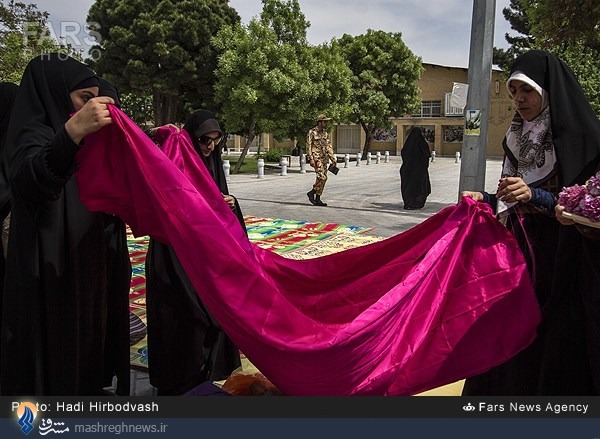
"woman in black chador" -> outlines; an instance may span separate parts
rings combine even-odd
[[[175,395],[185,393],[205,381],[225,380],[241,364],[238,349],[224,332],[202,303],[171,247],[151,238],[146,262],[147,305],[148,327],[148,364],[151,384],[158,388],[158,395]],[[192,141],[195,149],[202,158],[224,198],[245,228],[242,214],[236,199],[229,195],[218,144],[223,135],[221,129],[213,114],[203,109],[194,113],[184,126]]]
[[[410,132],[401,151],[402,163],[400,170],[401,186],[401,191],[404,204],[404,209],[410,210],[423,208],[427,198],[431,192],[431,188],[428,171],[430,152],[429,146],[422,133],[421,129],[417,127],[413,127]]]
[[[515,236],[526,259],[542,314],[537,339],[527,348],[505,363],[466,381],[463,395],[600,395],[600,240],[589,239],[573,226],[560,225],[554,216],[557,194],[563,187],[582,184],[600,168],[600,123],[571,70],[560,60],[547,52],[535,50],[517,57],[511,68],[507,86],[515,105],[516,112],[503,144],[505,153],[502,174],[496,194],[469,191],[462,194],[492,204]],[[519,315],[516,309],[507,320]]]
[[[0,160],[4,153],[5,147],[5,141],[12,110],[18,89],[18,85],[8,82],[2,82],[0,85]],[[6,168],[2,162],[0,170],[0,220],[4,221],[10,210],[10,193],[8,187],[8,173]]]
[[[74,173],[77,167],[76,154],[84,146],[83,138],[112,122],[107,105],[114,103],[110,97],[99,97],[99,79],[88,66],[61,54],[46,54],[31,60],[24,73],[8,128],[5,159],[8,166],[12,201],[1,331],[0,395],[100,395],[106,383],[106,372],[115,370],[114,359],[106,359],[104,352],[112,350],[106,343],[107,325],[115,323],[106,315],[110,300],[107,270],[107,250],[105,236],[105,214],[89,212],[80,202],[77,183]],[[129,369],[118,370],[119,386],[123,393],[128,393]],[[128,338],[128,331],[118,336]],[[126,312],[117,314],[127,318]],[[126,324],[118,327],[128,329]]]
[[[107,252],[108,302],[108,322],[106,334],[105,351],[107,366],[105,370],[105,386],[111,386],[112,376],[120,371],[128,370],[130,366],[130,359],[129,355],[131,340],[130,326],[132,322],[139,323],[144,326],[143,322],[129,310],[129,295],[132,271],[127,242],[127,235],[125,223],[117,215],[105,215],[105,233]],[[118,91],[114,85],[103,78],[99,78],[99,96],[106,96],[112,98],[116,106],[120,108],[120,100]],[[118,379],[117,394],[129,394],[129,380]],[[125,333],[129,334],[129,338],[122,338]],[[140,336],[143,338],[145,332]]]
[[[1,161],[1,158],[4,153],[6,136],[10,117],[18,89],[18,85],[8,82],[0,82],[0,232],[3,232],[3,223],[7,217],[10,211],[10,193],[8,185],[8,173],[6,168]],[[1,310],[1,299],[2,295],[5,265],[5,257],[4,255],[6,250],[4,240],[5,240],[4,233],[1,233],[0,246],[0,312]]]

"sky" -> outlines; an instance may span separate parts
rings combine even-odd
[[[367,29],[382,30],[388,32],[401,32],[403,40],[413,53],[422,58],[423,62],[456,67],[468,67],[473,4],[473,0],[299,0],[300,8],[311,25],[307,32],[309,42],[315,45],[328,42],[345,34],[358,35],[365,33]],[[32,2],[41,10],[49,12],[54,34],[63,34],[61,27],[68,30],[84,26],[89,8],[95,0],[38,0]],[[494,47],[508,48],[504,37],[505,33],[511,32],[509,23],[502,16],[502,9],[510,4],[510,0],[496,0],[496,14],[494,38]],[[254,17],[259,15],[262,9],[262,0],[229,0],[230,5],[238,11],[243,23],[247,23]],[[74,36],[70,42],[87,50],[89,46],[84,39],[91,40],[87,35],[79,33],[79,37]]]

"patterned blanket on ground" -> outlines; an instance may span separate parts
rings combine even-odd
[[[328,223],[312,223],[304,221],[289,220],[246,216],[245,220],[250,240],[263,248],[267,249],[291,259],[305,259],[317,257],[372,243],[384,239],[379,237],[364,234],[374,229],[369,228]],[[146,324],[145,279],[145,259],[149,240],[147,236],[135,238],[128,228],[127,235],[128,245],[132,266],[132,277],[129,301],[130,310]],[[145,337],[130,348],[130,364],[135,367],[147,368],[148,361],[147,352],[147,339]]]

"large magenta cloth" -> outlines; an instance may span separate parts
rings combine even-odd
[[[370,245],[319,258],[300,261],[287,259],[250,243],[185,134],[170,133],[162,151],[118,109],[111,107],[114,124],[86,138],[86,144],[80,152],[78,178],[81,199],[90,210],[116,213],[128,223],[136,235],[148,234],[172,246],[200,297],[231,338],[267,378],[288,395],[409,395],[482,372],[515,355],[533,340],[540,315],[522,256],[512,235],[494,219],[486,205],[466,200],[442,211],[407,232]]]

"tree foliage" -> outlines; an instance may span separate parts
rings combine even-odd
[[[240,22],[238,14],[225,0],[98,0],[89,10],[88,21],[99,23],[100,44],[95,48],[101,55],[95,64],[96,70],[125,92],[138,94],[151,93],[155,110],[155,123],[162,124],[180,119],[185,107],[202,107],[215,110],[213,85],[215,80],[213,72],[216,66],[217,54],[209,42],[222,26]]]
[[[221,54],[217,70],[216,99],[222,106],[221,119],[229,132],[235,132],[246,136],[246,143],[240,159],[233,172],[237,172],[250,145],[257,134],[265,132],[273,133],[277,137],[303,138],[310,127],[314,125],[317,113],[327,112],[334,117],[344,117],[344,112],[348,107],[348,98],[350,91],[350,73],[341,56],[325,46],[311,47],[306,44],[306,29],[309,25],[300,10],[297,0],[263,0],[263,12],[260,19],[252,19],[247,26],[237,25],[223,27],[212,43]]]
[[[300,146],[305,145],[308,130],[316,125],[316,116],[321,113],[325,113],[335,121],[343,121],[347,120],[352,110],[351,100],[352,90],[351,77],[352,73],[339,49],[327,44],[323,44],[319,46],[309,46],[300,52],[299,59],[309,77],[302,87],[307,88],[308,99],[296,106],[296,116],[289,122],[286,137],[298,139]]]
[[[308,28],[310,27],[310,23],[306,19],[300,8],[298,1],[263,0],[263,9],[260,17],[260,21],[274,32],[279,42],[295,45],[307,45],[307,38],[306,33]]]
[[[418,109],[420,91],[416,83],[424,70],[420,58],[416,57],[403,42],[400,33],[390,33],[368,29],[366,34],[354,37],[346,34],[334,42],[334,46],[339,47],[347,61],[352,72],[352,105],[351,120],[361,125],[366,134],[363,156],[365,158],[370,148],[371,141],[376,129],[390,126],[390,117],[410,113]]]
[[[600,2],[596,0],[581,0],[577,1],[569,0],[523,0],[531,25],[531,34],[541,41],[543,45],[551,46],[573,45],[581,44],[600,51]]]
[[[600,54],[598,50],[580,43],[575,43],[568,45],[558,46],[547,48],[553,53],[561,59],[570,67],[577,78],[590,104],[600,119]]]
[[[530,18],[525,9],[526,0],[510,0],[509,7],[503,9],[503,14],[505,18],[511,25],[511,29],[519,34],[515,36],[512,36],[507,33],[505,37],[506,40],[518,54],[522,53],[531,48],[535,40],[532,35],[531,31],[532,27],[530,22]]]
[[[123,93],[125,94],[120,94],[121,108],[126,114],[140,126],[145,126],[154,120],[154,111],[152,98],[150,93],[139,93],[141,94]]]
[[[510,0],[510,5],[502,10],[503,16],[511,24],[511,29],[517,32],[518,35],[512,36],[507,33],[505,35],[505,39],[511,46],[508,50],[494,48],[493,57],[493,62],[499,66],[504,70],[508,70],[515,58],[519,55],[531,49],[534,45],[535,39],[531,34],[531,27],[529,18],[524,8],[524,3],[528,0]]]
[[[49,13],[38,10],[36,4],[27,4],[11,0],[7,2],[0,0],[0,81],[19,83],[24,70],[28,62],[33,58],[44,53],[55,52],[60,52],[75,56],[80,55],[67,45],[61,45],[52,38],[47,27]]]

